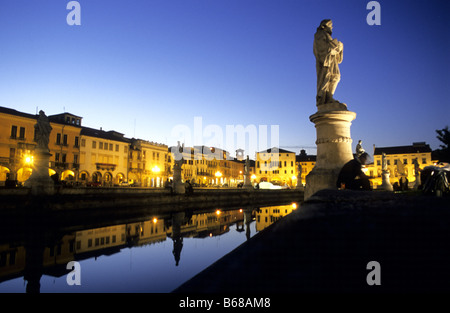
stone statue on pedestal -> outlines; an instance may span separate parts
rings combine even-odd
[[[342,63],[343,57],[343,43],[331,37],[333,25],[331,20],[325,19],[320,24],[314,36],[313,51],[316,58],[317,86],[317,91],[316,102],[317,106],[325,104],[338,102],[333,97],[337,86],[340,80],[340,73],[338,64]]]
[[[173,189],[174,193],[179,194],[184,194],[185,192],[185,186],[182,181],[182,175],[183,155],[184,143],[181,147],[179,140],[176,148],[175,149],[171,149],[173,154],[174,159],[173,176]]]
[[[48,148],[49,138],[52,128],[49,122],[48,118],[45,114],[44,111],[40,110],[38,119],[36,125],[35,123],[36,134],[37,148],[40,149],[48,151]]]
[[[49,161],[51,155],[48,148],[49,138],[52,128],[48,119],[44,112],[41,109],[37,122],[34,126],[36,130],[36,136],[37,146],[34,152],[34,162],[33,171],[29,179],[25,182],[25,186],[31,187],[32,193],[34,195],[48,195],[54,193],[54,183],[49,174]]]
[[[390,182],[390,177],[389,179],[390,174],[387,165],[386,153],[382,153],[382,184],[379,189],[390,191],[393,191],[393,187]]]
[[[248,154],[247,156],[244,167],[244,183],[243,187],[248,188],[252,188],[250,177],[250,162]]]
[[[313,50],[316,62],[317,79],[316,100],[317,112],[309,117],[310,121],[315,124],[316,132],[317,158],[316,163],[313,169],[306,177],[305,192],[304,196],[305,200],[311,197],[315,192],[325,189],[336,189],[336,184],[340,171],[345,164],[354,158],[352,148],[352,139],[350,133],[351,122],[356,118],[356,113],[348,110],[347,105],[334,99],[334,93],[340,80],[339,64],[343,61],[343,43],[331,37],[333,25],[331,20],[327,19],[321,22],[314,36],[313,46]]]
[[[298,166],[297,183],[297,189],[299,189],[303,190],[304,188],[302,182],[302,166],[299,162]]]
[[[364,148],[362,146],[362,140],[359,140],[357,145],[356,148],[356,156],[359,157],[365,152]]]
[[[419,163],[417,158],[416,157],[413,161],[415,174],[415,180],[414,189],[417,190],[421,184],[420,171],[421,171]]]

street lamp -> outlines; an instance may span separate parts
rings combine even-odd
[[[31,166],[32,165],[34,161],[34,157],[29,155],[26,155],[24,159],[25,163],[27,166]]]

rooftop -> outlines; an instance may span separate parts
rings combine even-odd
[[[416,143],[411,144],[413,145],[403,146],[381,147],[375,147],[374,154],[375,155],[381,155],[382,153],[386,153],[387,155],[394,154],[404,154],[425,153],[429,153],[433,152],[429,145],[424,142],[420,142]]]

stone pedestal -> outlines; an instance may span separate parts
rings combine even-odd
[[[184,194],[185,192],[185,185],[182,181],[181,174],[182,169],[181,166],[183,165],[179,164],[182,162],[176,162],[173,169],[173,192],[177,194]]]
[[[51,154],[46,149],[36,148],[34,155],[34,164],[32,173],[28,180],[24,183],[26,187],[31,187],[32,193],[34,195],[50,195],[55,193],[54,181],[49,177],[49,162]]]
[[[378,189],[388,191],[393,191],[393,187],[390,182],[389,175],[390,177],[389,171],[383,171],[382,174],[382,182],[381,186],[376,189]]]
[[[315,124],[317,138],[316,142],[317,148],[317,158],[315,168],[306,176],[305,197],[305,201],[316,192],[323,189],[336,189],[336,182],[340,171],[344,164],[353,159],[352,146],[352,141],[350,133],[351,122],[355,119],[356,113],[347,110],[345,104],[341,103],[334,103],[318,106],[318,112],[310,116],[310,121]]]
[[[244,174],[244,182],[243,187],[247,189],[252,189],[253,187],[251,183],[251,178],[249,174]]]

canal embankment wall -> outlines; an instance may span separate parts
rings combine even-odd
[[[224,207],[237,206],[242,207],[248,206],[268,205],[275,203],[294,201],[299,202],[303,201],[303,191],[294,189],[272,190],[262,190],[235,188],[212,189],[208,188],[195,188],[191,194],[174,194],[166,189],[132,188],[63,188],[57,189],[54,195],[38,196],[33,196],[28,188],[6,189],[0,189],[0,195],[1,199],[0,210],[5,211],[37,206],[55,211],[63,211],[126,208],[164,206],[178,207],[184,209],[192,209],[206,207]]]
[[[450,292],[450,199],[416,194],[397,194],[390,192],[369,192],[322,190],[303,203],[299,209],[268,227],[176,289],[175,292],[192,294],[205,293],[270,295],[275,294],[309,293],[359,293]]]

